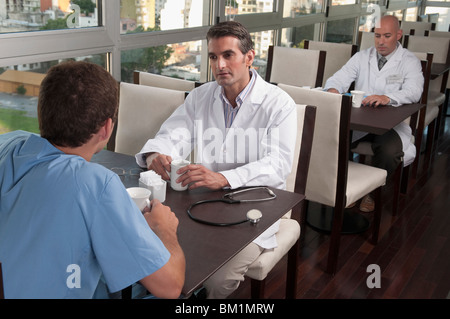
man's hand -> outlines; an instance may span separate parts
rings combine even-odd
[[[171,156],[166,155],[158,153],[154,152],[156,153],[151,153],[147,156],[146,160],[147,168],[154,171],[162,177],[162,179],[166,180],[166,181],[170,180],[170,176],[168,172],[170,173],[171,169],[170,164],[172,160]]]
[[[194,189],[200,187],[206,187],[210,189],[215,190],[222,189],[223,187],[230,186],[227,179],[223,175],[219,173],[214,172],[206,168],[202,165],[196,164],[191,164],[186,166],[179,169],[178,172],[180,174],[184,174],[178,178],[176,182],[180,182],[184,186],[190,183],[189,189]]]
[[[336,94],[340,94],[338,90],[334,88],[331,88],[327,90],[327,92],[336,93]]]
[[[369,96],[368,96],[362,101],[362,105],[368,106],[377,107],[380,105],[388,105],[390,101],[390,98],[385,95],[371,95]]]
[[[175,215],[167,205],[163,205],[159,200],[155,199],[151,201],[151,208],[145,208],[143,214],[148,224],[157,236],[161,238],[168,237],[173,240],[175,238],[176,240],[176,233],[179,221]]]

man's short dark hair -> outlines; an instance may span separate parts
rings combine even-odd
[[[78,147],[86,143],[106,122],[110,118],[115,122],[117,118],[118,108],[118,82],[103,68],[93,63],[69,61],[53,66],[48,72],[41,84],[38,105],[38,115],[40,134],[54,145],[66,147]]]
[[[244,54],[253,49],[253,43],[250,35],[248,31],[241,23],[234,21],[226,21],[217,24],[211,27],[208,32],[206,37],[208,42],[214,38],[219,38],[227,36],[233,36],[239,40],[239,47],[240,51]]]

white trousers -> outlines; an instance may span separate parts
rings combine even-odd
[[[252,242],[230,260],[208,279],[204,283],[207,293],[207,299],[225,299],[238,288],[241,282],[244,281],[244,276],[248,269],[249,265],[255,261],[264,250],[265,249]]]

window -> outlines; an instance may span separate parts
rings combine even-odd
[[[330,21],[327,24],[326,36],[324,41],[330,42],[343,43],[347,43],[351,44],[353,40],[354,31],[355,27],[355,18],[349,18],[351,19],[346,19]]]
[[[0,1],[0,33],[22,32],[44,30],[52,30],[72,28],[78,28],[95,27],[100,25],[100,21],[98,16],[99,8],[96,1],[77,0],[67,1],[43,1],[39,0],[25,1]]]
[[[319,13],[323,11],[323,0],[314,0],[306,2],[301,0],[294,0],[290,2],[290,6],[287,2],[284,7],[283,17],[289,18],[287,17],[293,18],[304,15]]]
[[[37,133],[39,133],[37,114],[37,107],[40,84],[49,68],[65,60],[56,60],[54,61],[46,61],[37,63],[33,63],[0,67],[0,134],[19,129]],[[72,58],[75,60],[82,60],[92,62],[100,65],[106,67],[106,54],[98,54],[89,56]]]
[[[172,77],[195,81],[200,81],[201,55],[202,41],[193,41],[191,42],[179,43],[147,48],[142,48],[122,51],[121,56],[121,75],[122,81],[133,83],[133,71],[139,71],[160,74]]]
[[[167,30],[182,29],[209,25],[209,2],[201,0],[192,0],[188,1],[180,0],[170,0],[162,1],[146,0],[142,1],[128,0],[120,0],[120,13],[121,25],[127,25],[127,30],[121,29],[121,33]]]
[[[272,0],[268,1],[260,0],[247,1],[231,0],[225,0],[225,15],[230,16],[248,14],[266,13],[270,12],[274,12],[274,1]]]

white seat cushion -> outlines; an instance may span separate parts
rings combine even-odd
[[[439,108],[438,106],[428,107],[427,105],[427,110],[425,118],[425,127],[429,125],[434,119],[438,117],[439,112]]]
[[[265,279],[267,275],[272,269],[286,254],[299,238],[300,234],[300,226],[296,220],[292,219],[286,219],[282,218],[280,224],[280,228],[276,235],[278,246],[273,249],[265,249],[261,255],[250,265],[246,275],[252,279],[261,280]]]
[[[367,194],[368,194],[379,187],[384,185],[387,177],[387,171],[383,169],[378,168],[350,161],[348,165],[347,197],[347,206],[350,204],[355,202]]]

